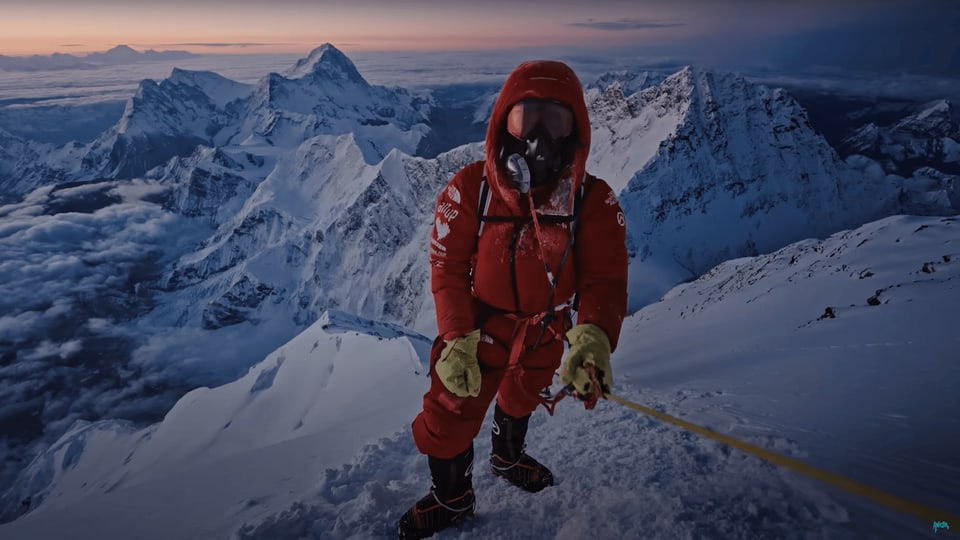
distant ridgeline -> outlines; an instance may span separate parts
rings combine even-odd
[[[145,61],[158,61],[177,60],[197,56],[185,51],[158,51],[151,49],[142,52],[125,45],[119,45],[107,51],[91,53],[82,56],[60,53],[49,55],[13,56],[0,55],[0,70],[9,71],[41,71],[65,69],[89,69],[111,65],[119,65]]]

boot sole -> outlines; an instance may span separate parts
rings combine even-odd
[[[463,512],[447,526],[441,529],[435,531],[427,532],[409,531],[405,533],[398,523],[398,540],[419,540],[431,537],[438,532],[462,527],[467,522],[475,520],[475,510],[471,509]]]
[[[533,486],[528,486],[515,482],[507,475],[503,472],[491,466],[491,471],[494,475],[504,479],[506,481],[511,485],[530,493],[537,493],[548,487],[553,486],[553,480],[552,475],[550,483],[540,484]]]

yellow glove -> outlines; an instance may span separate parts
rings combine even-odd
[[[590,323],[583,323],[574,327],[566,333],[570,346],[561,371],[561,381],[565,384],[573,384],[576,391],[584,395],[592,393],[591,382],[585,366],[594,366],[597,371],[598,381],[608,390],[612,383],[612,375],[610,364],[611,345],[604,331],[599,327]]]
[[[480,338],[480,330],[478,329],[452,340],[447,340],[434,369],[436,374],[447,389],[458,397],[479,396],[481,378],[477,354],[477,349]]]

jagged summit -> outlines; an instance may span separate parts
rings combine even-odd
[[[952,106],[948,100],[937,100],[925,104],[919,112],[909,116],[896,123],[891,129],[908,131],[923,135],[950,136],[955,136],[957,130],[954,127],[952,119]]]
[[[241,86],[242,84],[231,80],[211,71],[190,70],[174,67],[165,82],[171,85],[183,84],[198,87],[208,83],[230,83],[234,85]]]
[[[588,106],[596,123],[588,170],[607,180],[617,193],[627,216],[628,247],[635,260],[631,264],[631,310],[653,301],[684,276],[697,276],[722,260],[771,250],[806,236],[821,236],[846,225],[849,213],[842,210],[860,197],[840,190],[842,167],[826,141],[817,135],[801,106],[784,91],[750,83],[740,76],[687,66],[657,84],[627,97],[613,85],[605,91],[588,90]]]
[[[667,75],[661,72],[653,71],[615,70],[604,73],[594,81],[586,85],[586,89],[598,88],[601,92],[612,86],[617,86],[624,95],[630,95],[661,83],[665,79]]]
[[[230,102],[247,96],[252,90],[252,85],[237,82],[211,71],[188,70],[180,68],[173,68],[171,74],[165,82],[171,86],[182,85],[195,88],[201,91],[213,102],[219,107],[223,108]]]
[[[286,77],[292,79],[298,79],[312,76],[316,76],[334,80],[343,80],[361,84],[365,86],[368,85],[367,81],[362,77],[351,60],[341,51],[328,42],[316,48],[306,57],[301,59],[292,67],[282,74]]]
[[[844,154],[860,154],[879,161],[887,172],[905,175],[909,175],[923,167],[933,167],[939,171],[954,174],[960,172],[960,127],[955,120],[957,112],[949,100],[936,100],[922,105],[913,113],[888,126],[880,126],[872,122],[860,127],[841,142],[840,149]]]

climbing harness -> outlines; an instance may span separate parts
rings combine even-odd
[[[587,179],[585,175],[577,191],[570,194],[573,201],[573,214],[564,216],[544,215],[537,213],[532,194],[529,190],[520,195],[526,198],[530,213],[530,217],[496,216],[488,215],[490,203],[489,188],[485,175],[481,180],[478,208],[480,218],[477,236],[481,236],[485,222],[513,222],[532,221],[538,250],[550,288],[549,295],[545,310],[533,316],[508,313],[502,314],[515,322],[509,356],[509,369],[519,369],[519,358],[523,351],[528,329],[539,325],[539,334],[535,342],[527,350],[532,351],[542,344],[548,330],[554,334],[552,339],[565,339],[564,333],[569,325],[569,310],[575,303],[574,297],[559,305],[554,305],[559,278],[570,256],[575,240],[582,201],[585,195]],[[556,273],[553,272],[543,250],[543,237],[540,225],[541,217],[543,221],[554,223],[569,223],[568,241],[562,254]],[[559,332],[552,325],[559,320],[563,327]],[[543,402],[538,395],[538,401]]]

